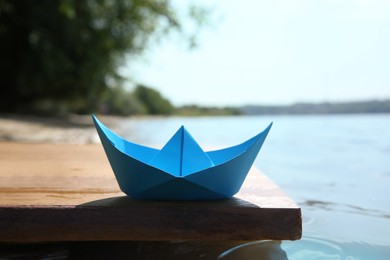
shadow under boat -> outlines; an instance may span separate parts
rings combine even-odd
[[[148,206],[165,207],[170,205],[173,206],[187,206],[185,207],[193,206],[200,207],[204,206],[223,207],[243,207],[260,208],[259,206],[248,201],[235,197],[227,199],[215,200],[191,200],[187,201],[179,200],[142,200],[134,199],[128,196],[119,196],[96,200],[81,204],[76,207],[125,207],[144,206]]]

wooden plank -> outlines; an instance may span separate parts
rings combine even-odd
[[[28,144],[0,142],[0,241],[71,241],[94,240],[258,240],[266,239],[283,240],[295,240],[302,236],[301,209],[271,181],[256,169],[251,170],[240,192],[233,199],[220,201],[137,201],[126,196],[120,191],[101,145]]]

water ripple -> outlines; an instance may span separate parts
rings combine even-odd
[[[326,201],[310,200],[306,200],[306,201],[299,203],[299,205],[309,207],[317,208],[330,211],[332,210],[336,210],[340,212],[344,212],[349,213],[358,214],[372,217],[376,217],[390,219],[390,213],[383,212],[379,210],[373,209],[369,209],[354,205],[348,204],[343,204],[330,202]]]
[[[351,242],[342,242],[334,240],[329,240],[320,238],[306,237],[299,241],[289,241],[283,242],[281,247],[286,253],[289,259],[299,260],[308,259],[330,259],[328,260],[339,259],[351,260],[358,259],[369,259],[382,260],[389,259],[390,255],[390,246],[385,246],[373,245],[357,241]]]
[[[314,259],[335,260],[344,259],[344,260],[367,259],[384,260],[390,258],[390,247],[386,246],[380,246],[354,241],[356,242],[343,242],[312,237],[305,237],[301,240],[297,241],[285,241],[281,242],[273,241],[260,241],[245,243],[231,248],[219,255],[217,259],[226,260],[234,259],[239,260],[245,259],[248,260],[256,259],[275,260],[283,260],[287,259],[300,260]]]

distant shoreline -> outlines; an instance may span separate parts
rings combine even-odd
[[[90,115],[71,115],[59,117],[52,116],[48,117],[24,115],[12,114],[0,114],[0,141],[5,142],[47,143],[58,143],[81,144],[99,143],[100,142],[92,121]],[[127,117],[99,115],[99,119],[101,119],[109,126],[116,131],[121,131],[121,122],[130,118],[133,120],[140,120],[156,118],[189,117],[217,117],[264,116],[327,116],[331,115],[335,116],[344,115],[350,116],[367,115],[379,115],[384,113],[370,113],[328,114],[293,114],[265,114],[219,115],[205,115],[185,116],[181,115],[161,116],[133,116]]]
[[[243,115],[304,115],[339,114],[377,114],[390,113],[390,100],[370,100],[368,101],[344,102],[334,102],[312,103],[298,103],[290,105],[269,105],[265,106],[259,105],[250,105],[242,106],[237,108],[241,113]]]

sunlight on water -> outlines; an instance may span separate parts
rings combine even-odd
[[[318,238],[312,238],[306,237],[299,241],[285,241],[281,242],[269,241],[261,241],[245,243],[232,248],[219,255],[218,259],[239,259],[237,260],[246,259],[250,260],[259,259],[279,260],[288,259],[302,260],[311,259],[337,260],[340,259],[350,260],[359,259],[388,259],[389,255],[389,248],[377,246],[372,246],[367,244],[355,242],[349,243],[344,243]]]
[[[283,243],[281,248],[278,243],[270,241],[259,241],[240,245],[225,252],[218,259],[278,259],[276,260],[287,259],[287,255],[293,259],[340,259],[344,254],[342,249],[336,245],[319,240],[318,241],[306,239],[305,238],[292,246],[292,243]],[[346,258],[350,260],[354,258]]]
[[[218,259],[228,260],[239,259],[276,259],[280,260],[287,259],[286,253],[280,247],[281,242],[269,241],[257,241],[255,242],[251,242],[239,245],[228,250],[219,255]]]
[[[389,255],[389,247],[374,246],[358,242],[349,242],[351,243],[343,242],[333,241],[322,238],[312,238],[306,237],[299,241],[291,242],[282,242],[282,249],[286,252],[290,259],[346,259],[350,260],[357,259],[388,259]]]

